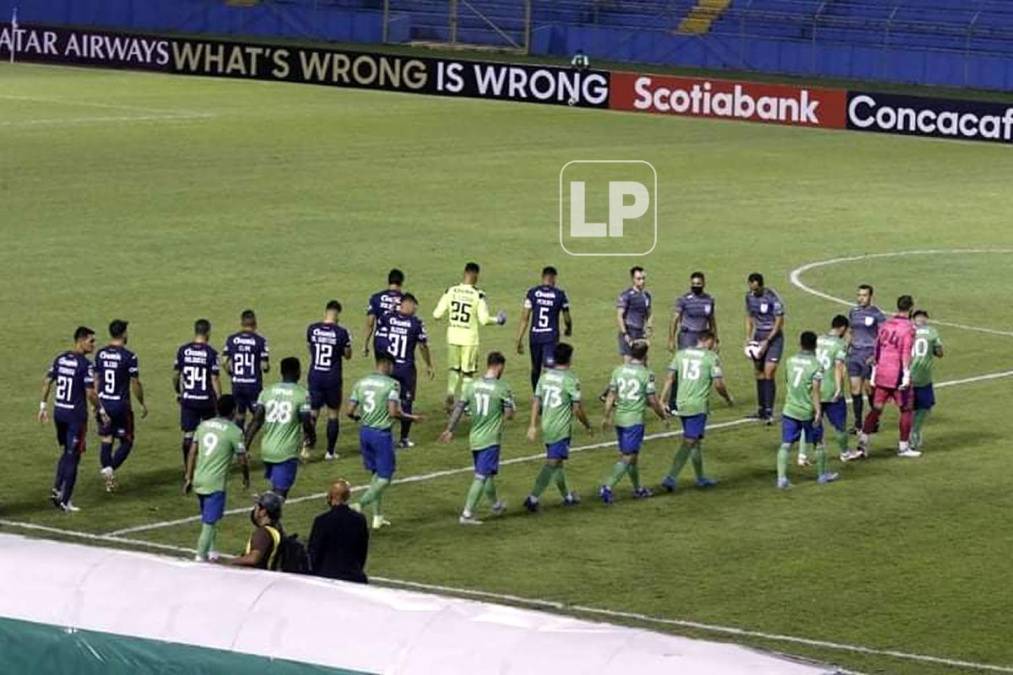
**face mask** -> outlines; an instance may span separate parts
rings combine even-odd
[[[703,294],[704,290],[704,287],[700,286],[692,286],[691,291],[693,294],[698,296]]]

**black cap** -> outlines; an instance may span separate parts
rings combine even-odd
[[[280,520],[284,498],[274,492],[269,491],[260,495],[257,500],[256,504],[266,510],[272,521]]]

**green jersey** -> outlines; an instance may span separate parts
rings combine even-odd
[[[229,469],[234,455],[241,455],[246,453],[242,431],[233,421],[219,417],[201,422],[195,433],[195,440],[197,444],[197,452],[193,484],[194,491],[198,494],[205,495],[225,490]]]
[[[823,378],[821,384],[821,402],[832,402],[836,389],[835,371],[838,363],[846,363],[847,355],[847,343],[841,338],[832,334],[826,334],[818,337],[817,342],[816,357],[823,371]]]
[[[786,394],[782,415],[801,421],[812,420],[816,414],[812,398],[812,387],[814,382],[822,381],[823,375],[823,370],[814,353],[810,352],[801,352],[789,358],[785,364]]]
[[[609,387],[616,399],[614,421],[616,427],[629,427],[643,424],[648,398],[656,394],[656,387],[654,374],[641,363],[630,363],[615,368],[611,376]]]
[[[262,391],[257,402],[264,410],[263,434],[261,440],[261,457],[264,462],[279,463],[298,457],[302,442],[302,418],[310,412],[309,396],[307,390],[299,384],[282,382],[273,385]]]
[[[925,386],[932,383],[932,374],[934,359],[938,350],[942,348],[942,340],[933,326],[926,325],[917,327],[913,347],[913,356],[910,367],[911,373],[911,382],[913,386]]]
[[[545,371],[540,377],[534,395],[541,401],[543,443],[549,444],[569,438],[572,432],[573,414],[573,404],[581,402],[580,382],[569,368],[553,368]]]
[[[471,427],[469,442],[471,450],[482,450],[501,443],[505,410],[515,408],[512,392],[506,383],[496,378],[482,378],[469,384],[462,393],[462,399],[471,417]]]
[[[680,416],[687,417],[709,413],[710,396],[713,380],[723,378],[720,362],[717,354],[711,350],[698,348],[689,348],[678,351],[669,366],[669,371],[675,373],[678,385],[676,407]]]
[[[396,380],[380,373],[373,373],[361,379],[355,384],[350,399],[354,403],[358,404],[361,416],[360,425],[383,430],[391,429],[392,421],[388,406],[389,401],[400,401],[400,385]]]

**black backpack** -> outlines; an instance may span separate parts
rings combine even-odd
[[[285,535],[275,528],[268,528],[273,529],[280,534],[277,550],[274,555],[270,569],[295,574],[310,574],[309,558],[306,546],[300,541],[297,534]]]

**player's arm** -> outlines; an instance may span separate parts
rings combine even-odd
[[[352,349],[351,340],[345,344],[342,356],[346,360],[350,360],[352,357]]]
[[[754,329],[754,321],[752,316],[747,309],[747,313],[745,319],[745,334],[744,345],[747,345],[751,340],[755,332]]]
[[[492,324],[505,325],[507,317],[505,311],[500,310],[495,316],[491,315],[486,301],[484,295],[479,297],[477,309],[479,325],[488,325]]]
[[[944,354],[944,350],[943,345],[940,341],[936,341],[933,347],[933,355],[937,358],[943,358]]]
[[[665,420],[669,419],[669,414],[661,403],[661,401],[656,394],[648,394],[647,399],[647,404],[655,413],[660,419]]]
[[[667,347],[668,345],[668,350],[674,352],[676,345],[676,337],[679,324],[681,320],[681,311],[676,307],[673,312],[669,323],[668,340]]]
[[[845,390],[846,383],[848,382],[847,369],[845,360],[842,358],[835,360],[834,376],[835,386],[834,400],[836,401],[842,394]]]
[[[718,344],[720,341],[718,337],[718,328],[716,318],[716,310],[712,308],[712,311],[708,319],[708,325],[709,329],[714,335],[715,344]]]
[[[572,335],[573,326],[571,314],[568,306],[561,310],[564,322],[564,335],[568,337]]]
[[[134,397],[140,406],[142,411],[142,419],[148,415],[148,409],[145,402],[143,386],[138,376],[132,376],[130,384],[131,390]]]
[[[419,349],[425,365],[427,378],[431,380],[435,377],[435,370],[432,359],[431,351],[427,342],[419,342]]]
[[[399,400],[395,399],[392,400],[388,400],[388,412],[392,418],[409,420],[416,422],[420,422],[424,420],[424,416],[421,414],[414,414],[405,412],[401,407]]]
[[[466,406],[466,401],[462,400],[458,400],[453,408],[446,427],[439,437],[439,442],[444,443],[449,443],[453,438],[453,433],[464,414]]]
[[[585,409],[580,401],[575,401],[572,405],[572,409],[574,414],[588,433],[593,435],[594,430],[587,416]]]
[[[174,371],[172,379],[173,389],[176,395],[177,401],[179,401],[181,393],[180,380],[180,372],[178,369]]]
[[[653,309],[648,305],[645,326],[645,337],[650,338],[653,336],[654,330],[654,318]]]
[[[95,413],[101,418],[103,422],[108,423],[108,416],[98,396],[97,390],[94,385],[86,388],[86,397]]]
[[[777,336],[781,334],[784,323],[784,318],[783,314],[775,315],[774,325],[770,333],[764,341],[767,344]]]
[[[242,478],[242,484],[244,489],[249,489],[250,485],[250,474],[248,457],[245,451],[242,453],[237,455],[237,462],[241,468]]]
[[[364,332],[363,356],[369,356],[369,346],[375,330],[376,324],[376,317],[372,312],[372,306],[367,310],[366,323],[363,334]]]
[[[516,334],[516,350],[518,354],[523,354],[524,352],[523,338],[527,330],[530,319],[531,309],[526,301],[522,308],[521,315],[519,320],[518,327]]]
[[[448,312],[450,301],[450,296],[449,292],[445,292],[441,297],[436,306],[433,312],[433,316],[434,320],[439,320]]]
[[[614,382],[610,382],[609,388],[606,395],[602,423],[602,429],[607,430],[612,423],[613,413],[616,402],[616,390]],[[573,408],[576,412],[576,407]]]
[[[316,431],[315,418],[312,409],[308,403],[302,406],[299,412],[299,417],[302,425],[303,437],[303,447],[313,447],[316,443]]]
[[[254,534],[251,540],[250,550],[243,555],[232,558],[229,564],[233,566],[248,567],[256,567],[270,549],[273,544],[273,538],[263,528],[259,528]]]
[[[51,373],[47,373],[44,377],[41,391],[39,407],[37,417],[40,423],[45,423],[48,419],[48,403],[53,381]]]
[[[358,422],[361,416],[358,413],[359,403],[353,391],[353,396],[349,398],[346,408],[346,416],[354,421]]]
[[[221,387],[220,377],[218,373],[212,373],[211,378],[212,389],[214,393],[216,399],[222,398]]]
[[[676,381],[677,375],[676,371],[670,367],[666,373],[665,381],[664,381],[662,389],[661,400],[666,402],[670,400],[670,396]]]
[[[536,392],[535,396],[532,399],[530,420],[526,436],[530,442],[534,442],[537,438],[538,424],[539,426],[541,411],[541,402],[540,395]]]
[[[503,408],[503,415],[505,420],[511,420],[515,417],[516,406],[512,394],[502,402]]]
[[[619,332],[628,343],[629,341],[627,331],[624,318],[624,308],[617,308],[616,313],[616,319]]]
[[[915,333],[913,329],[902,337],[901,351],[902,371],[902,379],[900,388],[904,389],[910,386],[910,373],[913,356],[914,337]]]
[[[265,405],[257,405],[254,411],[252,421],[246,429],[244,440],[245,447],[252,447],[253,442],[257,434],[263,426],[265,419]]]
[[[821,388],[821,378],[817,376],[813,378],[813,380],[810,393],[815,413],[813,423],[814,426],[820,424],[822,415]]]
[[[190,442],[187,455],[187,459],[184,478],[183,493],[188,495],[192,488],[193,480],[198,449],[198,442],[195,436]]]

